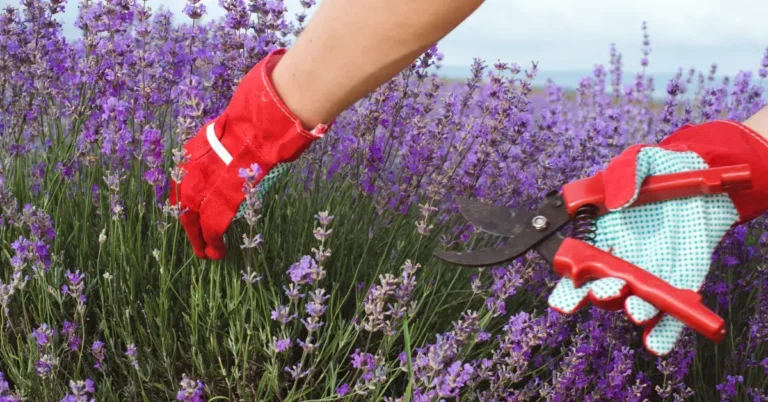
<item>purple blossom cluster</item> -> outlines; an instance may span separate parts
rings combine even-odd
[[[179,384],[180,388],[176,396],[176,401],[191,402],[205,402],[205,386],[202,381],[198,380],[194,381],[187,376],[187,374],[183,374],[183,377]]]
[[[321,330],[325,326],[324,318],[327,308],[327,301],[331,297],[321,285],[326,275],[324,263],[331,254],[327,244],[331,231],[330,226],[334,218],[326,211],[318,213],[315,217],[319,225],[314,228],[313,232],[316,239],[320,244],[313,250],[315,256],[304,255],[298,262],[291,264],[287,271],[289,283],[283,287],[284,293],[288,300],[288,304],[279,304],[271,313],[271,319],[280,325],[279,335],[272,338],[270,349],[275,355],[282,354],[291,350],[294,345],[301,347],[301,356],[298,363],[285,366],[283,370],[295,384],[300,380],[312,374],[314,370],[307,362],[312,360],[317,348],[321,346],[320,339],[322,335]],[[301,323],[303,328],[302,334],[294,339],[290,335],[291,329],[288,325],[296,319]]]
[[[258,213],[262,206],[259,194],[259,189],[258,182],[264,172],[258,164],[254,163],[248,168],[244,168],[239,171],[239,176],[244,179],[244,186],[243,190],[246,195],[245,203],[246,207],[246,211],[244,217],[249,226],[253,227],[258,221],[260,217]],[[243,248],[251,248],[257,246],[261,243],[261,236],[259,235],[253,239],[249,239],[244,234],[244,243]]]
[[[415,313],[417,308],[417,302],[412,297],[416,284],[415,273],[421,266],[407,259],[402,268],[402,272],[399,278],[387,273],[379,278],[379,284],[372,285],[365,298],[363,304],[365,316],[358,328],[370,332],[382,331],[387,337],[396,335],[400,321],[405,317],[409,317]]]
[[[95,385],[94,381],[90,379],[87,379],[83,381],[78,381],[70,380],[69,384],[70,392],[60,402],[96,402],[96,399],[91,396],[95,393]]]
[[[0,402],[20,402],[21,400],[20,398],[12,394],[10,389],[9,384],[5,377],[4,373],[0,372]]]
[[[51,376],[53,371],[59,366],[59,360],[54,343],[54,339],[57,335],[57,331],[46,323],[42,323],[39,327],[32,332],[30,336],[34,339],[39,358],[34,362],[35,371],[38,376],[45,378]]]
[[[67,270],[66,276],[67,280],[67,284],[62,285],[61,293],[71,297],[76,303],[76,312],[81,315],[84,314],[85,308],[85,303],[87,299],[84,293],[85,285],[85,275],[78,270],[74,272]]]
[[[91,353],[96,362],[93,367],[98,371],[102,371],[104,368],[104,362],[106,357],[105,342],[98,340],[93,342],[91,349]]]
[[[350,363],[352,367],[358,371],[359,375],[358,379],[354,386],[354,391],[359,394],[366,395],[377,387],[386,382],[388,370],[384,356],[380,354],[374,355],[370,353],[362,352],[357,348],[350,357]],[[336,392],[340,393],[344,393],[348,392],[348,386],[342,385],[342,389]]]
[[[125,354],[125,355],[128,360],[129,364],[138,370],[139,368],[138,354],[138,350],[135,345],[136,344],[130,344],[126,347]]]
[[[61,332],[67,336],[67,341],[68,349],[73,352],[78,352],[82,343],[82,338],[78,335],[78,331],[79,325],[68,321],[64,321]]]

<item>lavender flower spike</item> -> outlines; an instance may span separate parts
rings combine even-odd
[[[187,374],[183,374],[183,378],[180,382],[180,389],[177,394],[176,399],[177,401],[190,402],[204,402],[205,400],[204,390],[205,386],[201,380],[194,381],[189,378]]]

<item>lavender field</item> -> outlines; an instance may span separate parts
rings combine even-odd
[[[555,83],[534,94],[535,65],[477,60],[467,81],[447,83],[437,75],[441,54],[436,46],[406,70],[341,115],[325,139],[314,144],[269,193],[252,218],[236,222],[226,237],[230,255],[222,261],[201,261],[194,256],[178,220],[179,208],[167,202],[170,178],[180,176],[181,146],[225,107],[239,79],[271,49],[290,46],[307,18],[289,14],[281,0],[220,0],[227,17],[203,24],[204,1],[190,0],[184,14],[149,9],[135,0],[23,0],[20,7],[0,10],[0,330],[0,401],[684,401],[768,401],[768,223],[762,218],[732,231],[717,251],[704,293],[706,303],[726,320],[729,334],[720,345],[689,332],[669,356],[657,358],[642,348],[641,331],[622,314],[589,307],[570,317],[549,310],[545,301],[559,277],[534,253],[507,265],[481,270],[460,269],[431,258],[434,248],[474,247],[489,240],[473,232],[456,213],[455,197],[468,196],[499,205],[533,208],[547,191],[594,172],[630,144],[657,141],[684,124],[722,118],[742,120],[766,104],[763,82],[768,75],[768,51],[727,81],[712,78],[717,71],[682,71],[672,82],[657,82],[641,72],[628,87],[620,84],[625,68],[642,72],[652,59],[648,27],[637,27],[644,44],[641,66],[623,66],[620,50],[606,44],[606,57],[571,95]],[[79,7],[80,40],[66,40],[56,17],[66,7]],[[665,95],[661,106],[652,97]],[[315,0],[301,0],[308,9]]]

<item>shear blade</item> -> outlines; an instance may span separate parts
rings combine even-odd
[[[503,207],[499,207],[494,205],[464,198],[459,198],[457,201],[461,214],[471,223],[477,228],[485,232],[506,237],[513,237],[524,231],[531,223],[536,214],[529,211]]]
[[[526,251],[529,247],[525,246],[521,248],[520,243],[509,242],[502,246],[497,248],[489,248],[464,252],[448,252],[441,250],[435,250],[434,255],[443,261],[462,266],[471,267],[478,267],[489,266],[503,263],[514,259]]]

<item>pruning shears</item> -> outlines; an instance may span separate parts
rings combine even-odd
[[[558,275],[569,277],[578,288],[589,281],[610,277],[624,280],[632,293],[718,344],[725,336],[724,320],[704,305],[701,296],[694,290],[677,288],[651,273],[589,243],[594,237],[596,230],[594,223],[597,217],[609,212],[605,205],[605,190],[602,171],[593,176],[569,183],[547,194],[536,212],[495,206],[464,198],[457,200],[461,214],[478,229],[508,239],[503,246],[464,252],[435,251],[436,257],[447,262],[467,267],[479,267],[496,265],[516,259],[531,249],[535,249],[553,268]],[[723,167],[646,177],[641,186],[638,196],[632,207],[650,203],[685,197],[726,193],[748,190],[752,187],[751,172],[749,164]],[[557,232],[569,222],[574,223],[571,237],[564,237]]]

